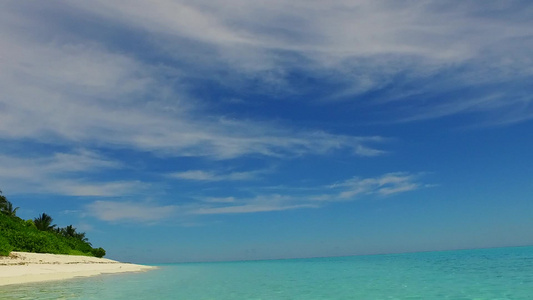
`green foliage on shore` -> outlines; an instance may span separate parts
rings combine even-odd
[[[64,228],[60,228],[52,224],[53,219],[48,215],[44,213],[33,220],[24,220],[16,216],[16,211],[5,197],[0,194],[0,213],[0,256],[7,256],[12,251],[60,254],[81,255],[101,257],[105,256],[105,250],[101,248],[93,248],[91,244],[85,236],[85,233],[76,232],[76,228],[71,225]]]
[[[13,252],[13,248],[5,238],[1,235],[0,236],[0,256],[5,256],[9,255],[12,250]]]

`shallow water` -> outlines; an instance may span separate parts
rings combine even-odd
[[[533,247],[520,247],[403,254],[325,258],[237,262],[173,264],[160,265],[158,270],[133,274],[110,275],[45,283],[0,287],[0,299],[195,299],[337,299],[533,299]]]

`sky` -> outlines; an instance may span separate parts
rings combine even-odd
[[[337,0],[327,1],[163,0],[25,1],[6,0],[0,3],[0,190],[19,209],[18,216],[29,220],[46,211],[59,227],[71,224],[87,234],[94,246],[106,248],[109,259],[146,263],[264,259],[371,254],[490,247],[533,245],[533,3],[529,1],[425,1]]]

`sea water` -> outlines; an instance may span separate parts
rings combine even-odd
[[[189,300],[216,299],[221,300],[234,299],[410,299],[533,299],[533,247],[486,249],[382,255],[302,259],[209,263],[163,264],[156,270],[140,273],[101,276],[60,281],[0,287],[0,299],[185,299]]]

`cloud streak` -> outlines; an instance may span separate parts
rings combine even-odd
[[[210,182],[215,181],[235,181],[252,180],[257,178],[261,174],[265,173],[265,171],[258,171],[236,172],[231,172],[224,174],[211,171],[195,170],[191,170],[183,172],[176,172],[168,175],[173,178],[186,180],[197,181],[206,181]]]
[[[86,178],[104,171],[122,168],[120,163],[107,159],[91,151],[82,149],[75,152],[67,153],[59,152],[49,155],[39,155],[33,158],[8,155],[0,155],[0,179],[3,185],[8,186],[13,193],[40,193],[71,196],[115,196],[129,194],[141,190],[146,184],[136,180],[123,180],[109,181],[93,180]]]
[[[179,207],[173,205],[165,206],[160,206],[156,204],[148,202],[124,202],[102,201],[96,201],[86,206],[87,214],[98,218],[101,220],[111,222],[121,221],[132,222],[152,222],[170,217],[176,213]]]
[[[422,174],[412,174],[404,172],[384,174],[378,177],[368,178],[352,178],[317,190],[329,190],[329,193],[312,193],[304,195],[276,194],[265,194],[250,198],[227,197],[219,198],[208,197],[187,204],[161,205],[155,202],[138,203],[138,202],[97,201],[87,205],[89,214],[103,221],[123,222],[134,221],[149,222],[161,220],[181,215],[194,215],[192,216],[260,213],[302,209],[316,209],[333,202],[355,201],[366,196],[380,196],[389,197],[399,194],[424,188],[430,186],[419,181]]]
[[[76,65],[70,65],[65,47],[51,47],[40,51],[39,61],[35,61],[36,53],[22,54],[22,58],[4,64],[0,84],[4,92],[0,98],[2,107],[0,127],[0,136],[9,139],[30,139],[67,145],[80,142],[89,145],[101,145],[118,148],[133,147],[137,149],[173,156],[201,156],[224,159],[253,154],[268,156],[297,155],[311,153],[321,154],[338,149],[351,148],[355,154],[364,156],[379,154],[381,150],[373,148],[370,144],[380,144],[384,139],[380,137],[355,137],[338,135],[317,131],[299,131],[272,124],[249,121],[239,121],[220,118],[201,117],[186,106],[183,110],[180,101],[164,102],[165,95],[155,95],[157,99],[147,107],[147,103],[138,103],[137,98],[153,91],[163,91],[169,88],[163,83],[155,83],[149,78],[155,74],[134,75],[143,72],[144,66],[123,56],[96,50],[78,49],[72,60],[76,60]],[[22,82],[12,74],[26,74],[39,84]],[[53,78],[47,75],[50,71],[46,65],[42,65],[41,60],[52,64],[56,72]],[[34,45],[28,44],[20,48],[39,49]],[[18,49],[12,49],[10,53],[16,53]],[[107,74],[103,80],[99,74]],[[77,82],[69,83],[75,77]],[[76,70],[79,74],[72,76]]]
[[[198,84],[192,79],[204,76],[194,72],[195,68],[215,81],[221,70],[231,70],[220,85],[243,84],[244,78],[260,79],[267,88],[274,81],[289,92],[298,92],[286,75],[301,70],[320,80],[342,87],[335,92],[343,99],[351,99],[363,93],[382,88],[400,75],[407,77],[410,82],[450,72],[449,79],[437,84],[417,85],[418,94],[412,97],[414,91],[385,95],[383,103],[394,103],[388,111],[395,115],[385,121],[420,121],[463,113],[490,114],[505,111],[495,122],[502,124],[525,121],[532,118],[530,90],[521,85],[514,94],[500,94],[488,87],[516,81],[530,82],[533,61],[529,52],[533,27],[526,17],[532,7],[517,1],[502,5],[492,1],[485,2],[488,13],[480,16],[477,6],[467,3],[455,7],[431,1],[420,3],[399,3],[391,1],[335,1],[326,5],[318,2],[296,1],[273,1],[266,4],[235,0],[228,6],[210,2],[172,1],[160,0],[156,5],[142,2],[100,1],[63,4],[51,3],[68,15],[88,14],[106,21],[115,30],[122,28],[128,33],[148,32],[154,39],[142,41],[158,48],[164,59],[173,63],[165,64],[113,48],[112,44],[98,36],[76,35],[63,24],[56,24],[56,33],[41,26],[51,21],[45,8],[40,16],[33,11],[24,12],[14,1],[3,4],[1,50],[5,59],[1,61],[0,136],[9,139],[27,139],[64,144],[84,143],[88,146],[131,148],[173,156],[199,156],[224,160],[253,154],[278,157],[312,154],[326,154],[339,149],[348,149],[359,156],[379,156],[387,152],[379,147],[384,139],[379,136],[364,137],[333,134],[319,130],[290,128],[278,124],[240,119],[235,120],[205,111],[191,93],[189,85]],[[465,86],[477,86],[486,92],[456,94]],[[179,53],[199,53],[192,67],[185,64],[189,57],[181,57]],[[444,102],[436,97],[444,92],[451,95]],[[43,38],[27,33],[38,28]],[[466,71],[457,76],[454,65]],[[181,47],[181,51],[173,51],[174,47]]]
[[[424,186],[416,180],[422,175],[418,174],[413,174],[402,172],[395,173],[391,173],[385,174],[379,177],[362,179],[356,177],[330,186],[330,188],[340,190],[338,197],[341,199],[352,199],[357,196],[361,195],[378,194],[376,195],[386,196],[418,189]]]
[[[192,214],[226,214],[259,212],[278,211],[308,208],[319,208],[328,203],[335,202],[354,201],[366,196],[380,196],[387,197],[428,187],[430,186],[419,181],[422,174],[413,174],[405,172],[397,172],[384,174],[378,177],[364,178],[352,178],[339,183],[323,187],[313,188],[314,192],[303,195],[276,194],[262,195],[253,198],[241,199],[230,198],[230,201],[215,201],[211,198],[199,208],[191,210]],[[329,193],[316,192],[325,190]],[[222,200],[226,200],[229,198],[222,198]]]
[[[503,124],[527,121],[532,115],[529,83],[532,77],[533,61],[530,51],[533,36],[532,5],[526,1],[485,1],[482,9],[477,3],[466,2],[450,4],[439,1],[411,2],[383,1],[333,1],[326,4],[314,1],[271,1],[267,4],[240,0],[233,0],[222,5],[208,1],[159,1],[156,9],[148,9],[147,4],[138,2],[124,10],[124,3],[100,1],[98,5],[79,4],[83,10],[108,18],[119,15],[117,22],[157,35],[171,49],[184,48],[184,40],[196,41],[190,51],[204,53],[201,60],[195,60],[195,67],[214,76],[221,70],[231,69],[229,78],[225,75],[220,81],[242,84],[242,76],[261,80],[265,86],[275,85],[292,92],[295,87],[290,84],[289,74],[300,71],[341,87],[334,98],[350,101],[365,93],[382,89],[402,78],[406,78],[407,97],[390,94],[383,96],[389,101],[394,101],[395,105],[386,121],[407,122],[426,120],[462,114],[476,114],[484,116],[487,123]],[[177,55],[173,58],[180,61],[190,58]],[[176,18],[172,11],[188,16]],[[435,83],[426,83],[428,78],[433,78]],[[400,102],[399,114],[394,114]],[[501,94],[502,86],[508,92]],[[450,95],[442,100],[441,94]],[[272,81],[273,73],[277,79]]]

